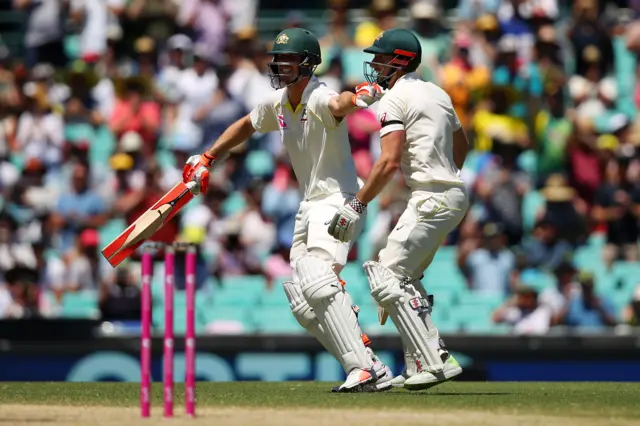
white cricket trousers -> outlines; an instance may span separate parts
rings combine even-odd
[[[366,213],[359,219],[352,241],[348,243],[339,241],[328,233],[328,227],[335,214],[352,195],[337,193],[316,197],[310,200],[304,200],[300,205],[296,218],[292,245],[290,253],[290,261],[293,269],[295,265],[295,261],[305,254],[309,254],[327,261],[333,268],[336,273],[340,272],[346,263],[348,254],[355,240],[359,237],[366,219]]]
[[[413,191],[406,209],[399,219],[394,229],[390,234],[386,245],[379,255],[379,262],[399,276],[413,280],[419,279],[432,261],[438,249],[448,234],[459,225],[467,211],[469,204],[466,188],[462,185],[439,183],[430,183],[418,191]]]

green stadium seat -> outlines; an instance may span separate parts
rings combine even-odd
[[[261,295],[260,300],[260,305],[264,306],[277,307],[289,307],[289,302],[286,295],[281,283],[277,283],[277,285],[275,285],[270,289],[265,289]]]
[[[264,277],[260,276],[228,276],[222,278],[222,285],[214,290],[212,297],[214,306],[256,306],[266,287],[266,282]]]
[[[269,152],[261,150],[254,150],[249,152],[244,163],[249,173],[255,177],[263,177],[270,176],[274,172],[275,166],[272,155]]]
[[[434,262],[426,269],[422,282],[428,291],[435,294],[435,289],[444,287],[463,292],[467,287],[466,279],[457,266],[454,263],[453,265],[439,262]]]
[[[523,224],[524,229],[527,233],[532,230],[536,222],[536,215],[538,211],[541,207],[545,205],[545,200],[542,195],[539,191],[528,191],[524,196],[522,202]]]
[[[436,253],[433,260],[434,264],[435,262],[449,265],[447,266],[458,268],[456,263],[457,259],[457,247],[453,246],[441,246]]]
[[[624,290],[632,291],[636,286],[640,284],[640,262],[631,262],[622,261],[614,263],[613,268],[613,274],[616,280],[620,281]]]
[[[557,286],[557,280],[555,276],[551,274],[537,270],[528,269],[522,272],[520,279],[523,284],[533,288],[540,292],[548,288],[552,288]]]
[[[346,285],[349,290],[356,287],[359,290],[363,288],[369,289],[368,279],[367,279],[361,264],[354,262],[348,262],[344,267],[340,273],[340,278],[345,281]]]
[[[65,293],[62,298],[62,316],[68,318],[98,318],[100,314],[98,307],[98,295],[97,291],[91,290],[84,290],[82,291]]]
[[[222,208],[225,215],[229,216],[239,212],[246,207],[246,202],[242,193],[240,192],[233,192],[227,198],[224,202]]]
[[[115,239],[126,227],[126,223],[124,219],[116,218],[118,219],[112,219],[106,222],[99,230],[100,247],[103,247]]]
[[[505,300],[505,296],[501,294],[497,294],[477,292],[470,292],[461,293],[458,302],[458,308],[461,306],[467,306],[474,307],[471,309],[484,309],[493,310],[502,304]]]
[[[245,333],[252,333],[256,330],[248,310],[236,307],[229,308],[220,306],[215,308],[212,307],[203,311],[201,317],[203,323],[205,327],[212,326],[223,323],[236,323],[242,325],[242,328]]]
[[[306,330],[300,326],[288,307],[259,307],[252,310],[250,314],[253,323],[257,332],[262,333],[289,333],[301,334],[306,333]]]

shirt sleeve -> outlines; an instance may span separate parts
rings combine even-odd
[[[337,128],[341,124],[342,120],[337,120],[330,110],[329,105],[330,100],[339,95],[339,94],[332,90],[327,88],[316,90],[317,95],[313,96],[313,103],[309,105],[310,111],[318,117],[326,128],[331,129]]]
[[[403,106],[401,100],[389,93],[380,100],[378,111],[378,118],[381,126],[380,135],[381,137],[392,132],[405,130]]]
[[[260,133],[266,133],[278,130],[278,120],[274,106],[269,100],[264,100],[251,111],[250,116],[251,122],[255,130]]]

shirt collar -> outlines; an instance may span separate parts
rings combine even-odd
[[[418,73],[414,71],[415,72],[411,72],[402,76],[397,80],[396,84],[401,81],[421,80],[421,78]]]
[[[283,104],[293,112],[297,112],[305,105],[306,105],[311,94],[318,86],[325,84],[320,82],[318,78],[314,76],[312,76],[309,81],[303,92],[300,104],[297,107],[295,111],[293,109],[289,101],[288,97],[287,90],[284,91],[283,98]]]

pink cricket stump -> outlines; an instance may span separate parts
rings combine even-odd
[[[194,246],[188,246],[185,259],[186,279],[186,325],[185,348],[186,365],[185,380],[185,402],[187,415],[191,416],[195,416],[195,401],[196,397],[195,378],[195,355],[196,351],[195,344],[195,295],[196,261],[196,252]]]
[[[173,417],[174,371],[173,373],[174,359],[174,353],[173,349],[174,337],[174,275],[175,255],[173,247],[169,245],[165,247],[165,277],[164,286],[165,308],[165,323],[163,345],[164,350],[163,355],[163,385],[164,417]]]
[[[150,417],[151,370],[151,316],[152,312],[151,301],[151,279],[153,267],[153,259],[152,254],[147,247],[142,252],[142,262],[141,317],[141,323],[142,327],[141,334],[141,398],[140,402],[141,406],[141,417]]]

